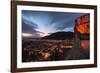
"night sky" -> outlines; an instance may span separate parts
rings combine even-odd
[[[85,15],[85,13],[78,13],[64,12],[54,12],[40,11],[34,11],[26,10],[22,10],[22,34],[25,34],[22,36],[28,36],[26,35],[33,37],[41,37],[46,36],[52,33],[62,31],[68,32],[69,31],[74,32],[75,19],[83,15]],[[30,34],[32,35],[29,35]]]

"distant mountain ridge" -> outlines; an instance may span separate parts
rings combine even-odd
[[[72,39],[74,36],[74,32],[54,32],[56,33],[51,33],[53,34],[49,35],[41,38],[44,39],[48,39],[55,40],[59,40]]]

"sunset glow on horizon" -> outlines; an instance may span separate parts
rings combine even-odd
[[[30,33],[22,33],[22,36],[25,37],[31,37],[33,35]]]

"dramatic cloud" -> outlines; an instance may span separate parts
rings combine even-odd
[[[52,33],[60,31],[64,31],[68,32],[66,31],[72,31],[73,33],[75,24],[75,19],[85,14],[86,13],[75,13],[61,12],[54,12],[40,11],[36,11],[22,10],[22,32],[25,33],[31,33],[34,37],[38,37],[49,34],[50,33]]]

